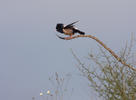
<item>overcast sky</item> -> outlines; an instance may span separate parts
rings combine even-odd
[[[91,95],[93,99],[94,97],[93,95],[88,93],[86,83],[82,81],[82,77],[78,75],[79,73],[77,68],[75,67],[77,63],[73,57],[70,50],[71,48],[75,51],[78,56],[82,58],[86,57],[91,50],[97,51],[96,43],[94,40],[82,38],[68,41],[61,40],[56,37],[57,32],[55,31],[56,24],[61,22],[67,24],[68,24],[74,21],[81,20],[76,25],[79,29],[83,30],[87,34],[91,34],[97,37],[105,43],[112,49],[117,53],[124,46],[126,41],[131,39],[131,32],[136,33],[136,0],[0,0],[0,100],[31,100],[32,97],[35,96],[37,100],[40,100],[39,93],[42,88],[46,90],[51,88],[48,78],[54,75],[55,72],[59,72],[60,76],[69,73],[72,75],[70,85],[74,90],[71,100],[88,100]]]

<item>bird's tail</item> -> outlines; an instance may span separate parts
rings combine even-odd
[[[77,29],[74,31],[82,35],[84,35],[86,33],[81,31]]]

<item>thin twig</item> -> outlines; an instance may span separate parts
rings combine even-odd
[[[136,68],[133,67],[122,60],[119,56],[114,53],[116,52],[114,52],[104,44],[104,43],[94,36],[90,35],[78,35],[71,37],[61,37],[57,35],[60,39],[69,40],[70,40],[81,37],[86,37],[91,38],[96,41],[107,50],[108,50],[110,54],[116,58],[119,62],[128,67],[135,71],[136,71]]]

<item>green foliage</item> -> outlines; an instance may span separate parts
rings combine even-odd
[[[78,67],[79,69],[82,73],[89,81],[89,86],[98,93],[99,96],[104,98],[104,100],[136,100],[136,72],[133,70],[132,70],[126,66],[123,65],[118,62],[115,58],[105,51],[100,47],[100,52],[98,55],[90,54],[89,53],[89,58],[88,58],[91,63],[92,64],[88,67],[80,61],[74,53],[73,54],[77,61],[78,61],[79,65]],[[125,61],[125,62],[134,66],[134,62],[131,61],[134,61],[133,55],[135,55],[131,52],[132,50],[132,43],[129,47],[126,45],[125,49],[121,50],[120,54],[119,54],[121,59]]]

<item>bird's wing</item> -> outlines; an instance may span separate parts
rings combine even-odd
[[[65,29],[68,28],[73,28],[74,25],[72,25],[76,23],[80,21],[76,21],[72,23],[67,25],[64,27]]]

